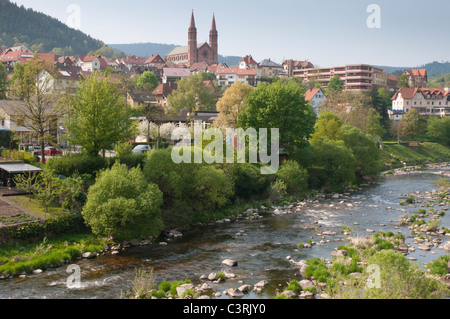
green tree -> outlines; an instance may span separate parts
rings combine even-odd
[[[85,152],[93,156],[99,156],[99,151],[112,149],[114,144],[128,139],[133,134],[133,125],[129,118],[129,114],[124,97],[119,93],[117,84],[110,83],[108,78],[96,73],[92,73],[94,74],[81,83],[80,87],[71,100],[72,111],[67,123],[68,131],[68,140],[75,145],[80,145]]]
[[[354,170],[355,158],[350,149],[346,147],[344,141],[338,140],[331,140],[327,138],[321,138],[311,144],[313,151],[313,165],[307,169],[311,180],[313,187],[321,187],[327,191],[342,191],[346,186],[350,186],[355,180],[355,174]]]
[[[102,171],[98,176],[94,185],[90,187],[87,197],[87,201],[82,211],[82,214],[87,224],[91,227],[94,234],[105,236],[112,236],[118,240],[149,237],[158,235],[162,226],[161,213],[160,208],[162,204],[162,193],[155,184],[149,184],[146,180],[140,168],[134,168],[130,169],[125,165],[116,163],[112,168]]]
[[[217,97],[213,91],[204,84],[203,79],[201,75],[192,75],[177,82],[177,89],[168,96],[169,114],[179,114],[181,109],[188,109],[191,111],[215,111],[216,107]]]
[[[6,99],[7,79],[7,71],[5,67],[1,61],[0,62],[0,100],[5,99]]]
[[[286,192],[291,195],[302,195],[306,192],[308,185],[308,178],[307,171],[303,168],[297,162],[292,160],[288,160],[283,163],[280,169],[277,173],[277,180],[281,180],[286,186]]]
[[[333,140],[337,139],[337,136],[342,125],[339,117],[331,112],[321,112],[315,126],[315,130],[311,138],[311,143],[319,139],[319,138],[326,137]]]
[[[399,89],[400,88],[408,88],[410,87],[409,82],[408,76],[406,74],[402,74],[400,77],[400,80],[397,85]]]
[[[330,95],[343,92],[344,84],[343,82],[338,75],[334,75],[331,79],[327,87],[327,94],[331,94]]]
[[[238,81],[230,86],[219,100],[217,104],[217,110],[219,113],[218,117],[214,124],[216,127],[227,128],[236,128],[239,116],[239,115],[244,109],[246,105],[246,99],[249,94],[255,89],[248,85]]]
[[[261,128],[278,128],[280,135],[280,144],[285,146],[290,145],[305,145],[306,141],[314,131],[314,126],[316,118],[316,114],[310,105],[304,99],[304,91],[297,83],[277,81],[271,84],[265,83],[260,85],[248,95],[246,109],[239,115],[238,122],[238,126],[244,129],[253,128],[257,130]]]
[[[431,117],[428,119],[427,128],[427,136],[432,139],[433,139],[438,142],[443,143],[447,145],[450,145],[450,117],[441,118],[437,117]]]
[[[354,168],[356,175],[360,178],[371,179],[378,175],[381,168],[380,151],[373,139],[365,135],[357,128],[346,125],[343,125],[340,129],[338,135],[337,134],[338,139],[343,141],[347,148],[351,150],[355,160]]]
[[[10,91],[12,98],[16,101],[15,106],[16,118],[23,121],[23,126],[35,133],[38,137],[41,145],[41,149],[44,150],[47,140],[51,137],[50,132],[56,129],[55,125],[62,116],[67,113],[66,106],[64,102],[65,96],[57,93],[53,89],[52,83],[52,78],[56,77],[56,70],[55,66],[46,60],[42,61],[36,56],[25,63],[16,64],[11,82]],[[45,153],[42,151],[42,162],[45,163]]]
[[[424,134],[427,126],[426,120],[419,112],[416,108],[413,108],[403,116],[400,122],[401,131],[401,135],[405,137],[413,139],[417,136]]]
[[[138,86],[136,87],[148,89],[149,91],[153,91],[154,89],[158,87],[159,83],[158,79],[153,71],[144,71],[140,77],[138,79],[136,85]]]

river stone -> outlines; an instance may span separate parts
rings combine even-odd
[[[333,251],[331,254],[332,257],[341,256],[347,256],[347,252],[348,254],[347,250],[336,250],[338,251]]]
[[[398,246],[398,250],[402,252],[408,252],[409,249],[407,245],[405,244],[401,244]]]
[[[183,298],[183,295],[188,291],[186,290],[189,290],[184,287],[180,286],[176,288],[177,294],[179,298]]]
[[[265,280],[263,280],[261,281],[254,285],[256,286],[253,287],[258,288],[263,288],[269,283]]]
[[[197,299],[201,300],[208,299],[212,299],[207,295],[203,295],[201,297],[200,295]]]
[[[208,276],[208,280],[213,281],[217,279],[217,273],[210,273]]]
[[[227,260],[222,261],[222,264],[227,266],[230,267],[236,267],[238,266],[238,262],[234,260],[230,259],[225,259]]]
[[[96,257],[97,255],[95,253],[91,252],[86,252],[82,254],[82,257],[86,259],[92,259]]]
[[[238,289],[232,288],[231,288],[227,290],[226,293],[231,299],[235,299],[244,297],[244,293]]]
[[[314,286],[313,282],[311,280],[303,279],[305,280],[301,280],[299,283],[303,290],[307,288],[312,287]]]
[[[42,270],[41,269],[37,269],[32,271],[34,272],[32,273],[37,274],[42,273]]]
[[[450,274],[450,261],[449,259],[447,266],[447,270]]]
[[[331,231],[325,231],[321,234],[326,235],[331,235],[329,236],[337,235],[337,232]]]
[[[314,299],[314,294],[312,292],[308,291],[304,292],[303,291],[300,295],[300,298],[309,299]]]
[[[199,289],[204,292],[207,291],[211,290],[213,288],[207,283],[205,283],[201,285]]]
[[[292,298],[297,297],[297,295],[294,291],[290,290],[285,290],[282,294],[287,298]]]
[[[249,285],[243,285],[238,288],[242,293],[247,294],[250,290],[251,286]]]

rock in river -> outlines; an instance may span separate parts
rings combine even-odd
[[[227,260],[222,261],[222,264],[227,266],[230,267],[236,267],[238,266],[238,262],[234,260],[230,259],[225,259]]]

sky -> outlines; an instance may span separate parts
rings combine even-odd
[[[212,18],[214,12],[219,36],[219,54],[227,56],[233,55],[242,56],[249,54],[257,61],[268,59],[280,63],[285,59],[306,60],[318,66],[323,67],[362,63],[387,66],[418,66],[435,61],[450,61],[449,20],[450,0],[438,0],[288,0],[269,1],[265,0],[168,0],[162,1],[126,0],[11,0],[19,5],[47,14],[108,44],[143,43],[150,42],[183,45],[187,44],[187,30],[192,10],[194,11],[199,42],[208,41]]]

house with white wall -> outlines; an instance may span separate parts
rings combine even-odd
[[[320,109],[327,101],[327,97],[326,96],[320,88],[315,88],[317,89],[310,89],[305,93],[304,98],[305,96],[305,101],[309,101],[311,106],[312,106],[317,115],[319,115]]]
[[[391,120],[401,120],[402,116],[414,108],[417,109],[420,114],[426,116],[438,116],[443,117],[450,116],[450,92],[449,88],[442,89],[434,88],[414,88],[400,88],[395,94],[392,99],[392,110],[387,111]]]

